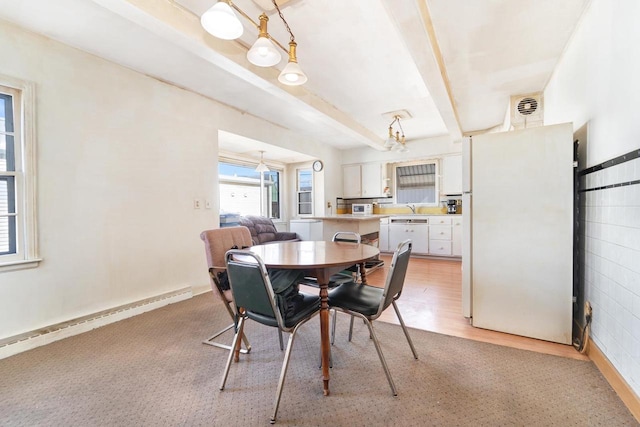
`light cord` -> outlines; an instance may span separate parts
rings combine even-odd
[[[284,23],[285,26],[290,35],[290,40],[291,42],[295,42],[295,37],[290,28],[288,24],[278,6],[276,0],[272,0],[272,2],[277,10],[280,17]]]

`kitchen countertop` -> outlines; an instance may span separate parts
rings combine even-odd
[[[462,216],[462,214],[457,214],[437,213],[415,213],[417,214],[409,213],[389,213],[384,215],[389,216],[439,216]]]
[[[309,219],[330,220],[335,220],[358,221],[363,221],[378,220],[382,218],[387,218],[393,215],[389,214],[379,214],[363,215],[355,214],[357,215],[349,214],[337,214],[333,215],[319,216],[304,217]]]

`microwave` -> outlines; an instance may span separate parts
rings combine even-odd
[[[371,215],[373,212],[373,205],[371,204],[352,204],[352,214],[365,215]]]

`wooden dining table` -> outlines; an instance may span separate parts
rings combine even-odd
[[[325,396],[329,395],[329,366],[330,352],[328,286],[331,275],[336,273],[351,265],[362,264],[366,261],[375,258],[379,255],[379,249],[371,245],[347,242],[315,241],[301,241],[297,242],[276,242],[263,245],[252,246],[248,249],[260,257],[267,268],[292,269],[298,269],[305,270],[309,276],[316,277],[319,288],[319,294],[321,299],[320,316],[322,367],[323,391]],[[366,284],[366,276],[362,267],[361,270],[362,281]]]

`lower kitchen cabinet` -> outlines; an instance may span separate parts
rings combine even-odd
[[[380,220],[380,252],[394,252],[399,243],[407,239],[411,239],[413,243],[413,254],[449,257],[462,257],[462,215],[439,215],[411,219],[406,223],[407,216],[385,218]]]
[[[429,217],[429,254],[443,256],[451,256],[452,252],[452,248],[451,239],[452,235],[451,224],[451,218],[444,216]]]
[[[379,250],[382,252],[389,252],[389,218],[383,218],[380,220],[379,243]]]
[[[422,224],[418,223],[416,224],[406,223],[396,224],[392,223],[388,225],[389,232],[388,237],[389,252],[393,252],[397,248],[398,244],[407,239],[411,239],[413,244],[412,253],[419,254],[429,254],[429,227],[427,223]]]

